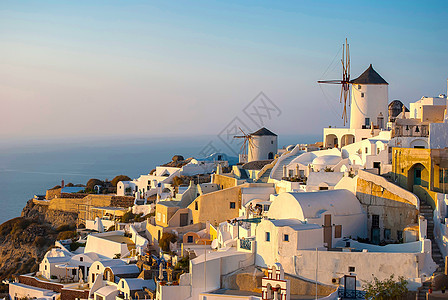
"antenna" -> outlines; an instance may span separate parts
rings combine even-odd
[[[342,65],[342,80],[321,80],[317,83],[332,84],[341,84],[340,103],[344,103],[343,111],[342,114],[342,118],[345,126],[347,119],[347,102],[350,98],[350,62],[349,45],[346,37],[345,43],[343,46],[342,57],[341,61]],[[350,107],[350,101],[349,104]]]

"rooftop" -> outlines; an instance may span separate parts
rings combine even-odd
[[[388,84],[373,68],[371,63],[369,67],[366,71],[365,71],[357,78],[351,81],[351,83],[358,84],[384,84],[388,85]]]
[[[260,129],[253,133],[250,134],[253,136],[277,136],[277,135],[264,127]]]

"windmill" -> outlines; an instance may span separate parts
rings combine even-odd
[[[239,126],[239,128],[243,135],[238,135],[233,137],[235,138],[239,138],[244,139],[242,145],[240,149],[240,152],[245,162],[247,162],[248,154],[248,148],[247,146],[249,143],[249,147],[255,148],[256,147],[252,140],[252,135],[250,134],[246,134]]]
[[[342,57],[341,61],[342,65],[342,80],[321,80],[317,83],[334,84],[341,84],[340,103],[344,102],[344,106],[342,116],[343,121],[345,126],[347,119],[347,99],[350,99],[350,64],[349,45],[346,38],[342,51]],[[349,104],[350,106],[350,101]]]

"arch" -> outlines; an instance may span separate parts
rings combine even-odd
[[[268,159],[273,159],[274,157],[274,156],[273,152],[269,152],[268,157]]]
[[[329,134],[325,136],[325,148],[331,148],[338,147],[338,137],[334,134]]]
[[[421,139],[417,139],[413,140],[410,144],[410,148],[423,148],[427,149],[428,148],[428,144],[425,140]]]
[[[407,178],[408,190],[413,191],[414,191],[414,185],[418,186],[429,187],[429,177],[430,175],[428,170],[424,165],[420,163],[415,163],[408,171]]]
[[[341,147],[343,147],[354,143],[355,141],[355,136],[352,134],[346,134],[341,137]]]

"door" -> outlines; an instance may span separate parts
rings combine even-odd
[[[380,242],[380,232],[379,219],[379,215],[372,215],[371,235],[371,242],[374,244],[379,244]]]
[[[181,227],[189,225],[188,224],[188,213],[181,213],[180,216],[180,225]]]
[[[414,173],[414,185],[421,185],[421,176],[422,170],[419,168],[415,168]]]
[[[381,173],[381,163],[379,162],[374,162],[373,165],[373,167],[378,169],[378,175],[382,174]]]
[[[324,243],[328,243],[327,244],[328,249],[332,248],[332,230],[331,215],[325,215],[324,218]]]

